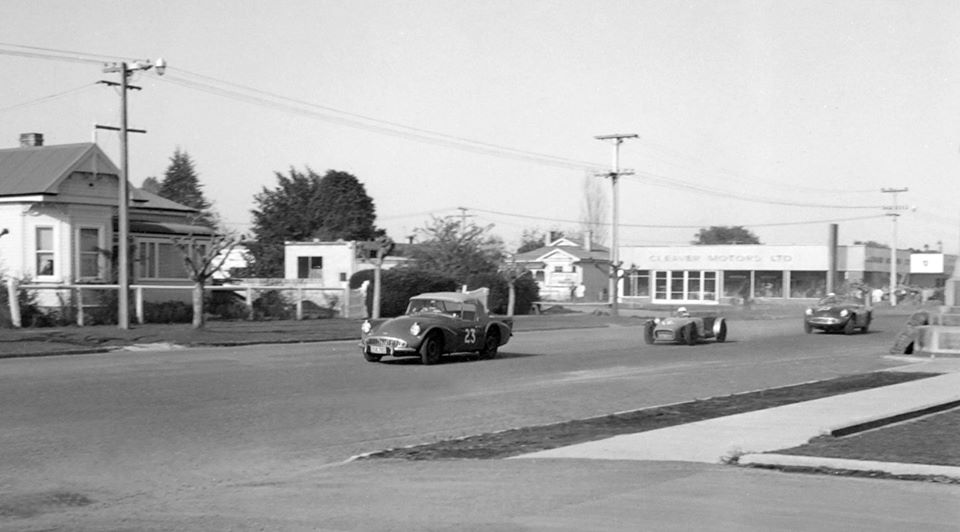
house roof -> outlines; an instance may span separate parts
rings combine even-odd
[[[100,156],[110,166],[104,169],[104,173],[119,174],[118,170],[94,143],[79,143],[63,145],[13,148],[0,150],[0,196],[7,196],[41,194],[56,194],[56,186],[83,160],[94,151],[93,156]]]
[[[119,170],[95,143],[78,143],[62,145],[36,146],[0,149],[0,196],[39,195],[55,195],[60,182],[67,177],[78,167],[90,158],[94,158],[95,163],[103,174],[118,176]],[[133,207],[140,209],[152,209],[183,212],[197,212],[197,210],[134,187],[130,187],[130,195]]]
[[[516,255],[514,261],[527,263],[536,262],[541,262],[551,254],[562,253],[572,256],[576,260],[582,262],[602,262],[609,261],[609,252],[607,248],[593,244],[589,252],[578,245],[569,245],[574,242],[566,238],[562,245],[556,245],[561,242],[556,242],[550,245]]]

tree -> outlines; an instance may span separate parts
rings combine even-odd
[[[316,238],[326,240],[371,240],[385,233],[375,227],[375,210],[374,205],[357,178],[347,173],[330,170],[322,177],[308,167],[304,173],[291,168],[288,175],[276,173],[278,184],[276,188],[271,190],[264,187],[254,198],[257,208],[251,211],[253,218],[252,230],[253,240],[247,244],[253,259],[251,274],[261,277],[279,277],[283,275],[284,241],[302,241]]]
[[[161,184],[159,180],[155,177],[150,176],[145,179],[140,187],[141,190],[154,194],[159,195],[161,188]]]
[[[603,244],[607,239],[608,218],[607,199],[603,192],[600,179],[592,175],[586,175],[583,182],[583,202],[581,208],[581,229],[584,234],[590,232],[593,236],[592,241]]]
[[[364,185],[354,176],[346,172],[329,170],[319,182],[319,199],[322,218],[322,224],[314,236],[323,240],[334,240],[339,239],[365,241],[384,236],[385,230],[376,228],[374,223],[376,216],[374,203],[367,194]]]
[[[696,240],[691,243],[695,245],[761,244],[759,238],[750,231],[741,226],[712,226],[709,228],[701,228],[695,236]]]
[[[212,204],[204,197],[194,166],[189,154],[177,147],[173,155],[157,194],[167,199],[195,209],[199,212],[195,222],[206,227],[215,228],[218,223],[218,216],[212,208]]]
[[[546,233],[543,232],[537,229],[524,229],[521,235],[521,241],[520,245],[516,251],[517,254],[523,253],[544,247],[545,243]]]
[[[205,238],[199,239],[194,236],[174,237],[174,245],[180,250],[188,276],[194,283],[192,294],[193,318],[192,324],[193,328],[198,329],[204,327],[204,288],[206,283],[223,265],[232,249],[240,242],[239,238],[233,236],[218,234],[209,240]]]
[[[470,276],[475,274],[496,272],[503,256],[503,243],[499,238],[488,234],[492,226],[481,227],[471,223],[463,223],[458,219],[432,217],[431,222],[415,231],[423,235],[422,243],[410,249],[410,257],[420,268],[445,272],[461,283],[465,283]]]

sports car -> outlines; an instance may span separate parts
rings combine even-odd
[[[702,339],[714,338],[716,342],[725,342],[727,335],[727,324],[724,318],[714,315],[701,316],[695,317],[690,315],[682,306],[673,316],[665,318],[658,318],[645,322],[644,335],[646,343],[651,344],[661,341],[694,345]]]
[[[410,299],[405,315],[387,320],[375,326],[368,320],[363,323],[360,347],[364,358],[370,362],[378,362],[383,356],[406,357],[419,357],[424,365],[436,364],[444,353],[477,352],[485,358],[495,358],[499,347],[507,343],[512,334],[513,319],[489,315],[479,290],[465,293],[453,292],[424,293]]]
[[[804,319],[804,331],[809,334],[818,329],[828,332],[836,332],[840,331],[848,335],[853,334],[859,329],[862,333],[867,333],[872,320],[872,309],[865,303],[863,298],[856,294],[830,294],[817,302],[815,306],[806,309]]]

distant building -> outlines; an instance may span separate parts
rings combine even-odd
[[[766,300],[812,299],[822,297],[827,289],[827,271],[829,267],[829,250],[827,245],[721,245],[715,246],[692,245],[663,247],[643,246],[622,246],[619,253],[626,270],[619,288],[620,300],[626,302],[664,304],[704,304],[739,303],[745,299]],[[862,245],[838,246],[836,286],[853,283],[886,290],[890,286],[891,254],[889,249]],[[938,254],[914,254],[907,250],[897,250],[898,284],[920,289],[942,288],[953,271],[957,257]]]
[[[355,272],[375,268],[376,253],[365,249],[359,241],[312,241],[290,241],[284,243],[284,278],[310,280],[318,286],[334,288],[346,288],[350,278]],[[405,263],[409,260],[404,255],[404,251],[409,244],[396,244],[393,252],[384,258],[383,269],[389,269]]]
[[[592,242],[591,234],[587,232],[582,240],[560,236],[548,242],[541,248],[518,254],[514,258],[515,262],[531,271],[539,287],[541,300],[556,301],[603,302],[608,300],[609,274],[610,268],[609,249]]]

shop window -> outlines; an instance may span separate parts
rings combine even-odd
[[[643,271],[632,270],[627,273],[623,288],[625,297],[648,297],[650,294],[650,285],[649,272],[645,270]]]
[[[783,298],[783,271],[757,271],[755,274],[755,286],[754,297],[759,298]]]
[[[724,297],[731,298],[737,298],[741,300],[749,297],[750,291],[750,271],[735,271],[725,271],[723,275]]]
[[[792,271],[790,275],[790,298],[821,298],[825,296],[826,288],[826,272],[820,271]]]

